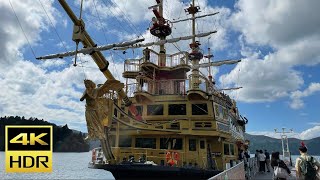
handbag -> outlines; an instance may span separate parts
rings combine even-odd
[[[283,167],[276,166],[274,170],[274,177],[277,178],[283,178],[287,179],[289,176],[289,175],[286,169],[282,168]]]

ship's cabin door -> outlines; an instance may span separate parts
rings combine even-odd
[[[207,144],[206,139],[202,138],[200,139],[199,140],[199,161],[200,161],[199,163],[200,167],[205,168],[207,167]]]

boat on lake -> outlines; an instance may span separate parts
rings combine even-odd
[[[102,147],[92,149],[92,159],[89,164],[89,168],[104,169],[111,172],[116,179],[129,179],[133,178],[146,179],[207,179],[237,164],[239,151],[244,145],[248,145],[244,137],[245,127],[248,122],[246,118],[240,115],[236,101],[223,92],[227,90],[235,90],[239,88],[217,89],[215,80],[212,76],[210,68],[228,64],[236,64],[241,60],[229,60],[213,61],[210,47],[206,55],[202,53],[201,42],[196,39],[216,33],[216,30],[196,34],[196,19],[201,18],[209,18],[219,12],[198,16],[201,7],[195,5],[194,1],[184,10],[191,18],[176,20],[169,20],[164,18],[163,11],[163,0],[156,0],[155,5],[149,8],[154,14],[149,29],[151,33],[158,41],[144,43],[142,39],[116,44],[97,46],[85,29],[81,15],[78,19],[64,0],[58,0],[74,23],[73,39],[77,44],[81,42],[85,48],[74,51],[40,57],[38,59],[58,58],[75,55],[79,53],[90,54],[100,70],[108,80],[114,80],[114,77],[108,68],[109,63],[100,51],[106,50],[123,51],[134,48],[143,52],[143,57],[125,60],[123,76],[126,80],[124,87],[116,91],[109,91],[98,99],[108,104],[109,113],[103,122],[105,134],[105,139],[102,143]],[[191,21],[190,33],[185,36],[168,38],[172,33],[174,24],[185,21]],[[170,54],[166,53],[166,44],[183,41],[189,44],[189,49],[179,50],[175,53]],[[204,69],[209,71],[208,76],[203,73]]]

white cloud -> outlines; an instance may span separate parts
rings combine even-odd
[[[309,129],[305,130],[300,133],[292,132],[294,133],[287,134],[289,138],[295,138],[303,140],[308,140],[314,138],[319,137],[320,131],[320,127],[319,123],[313,125],[315,125],[315,126]],[[251,132],[247,132],[248,134],[257,135],[264,135],[270,137],[279,139],[281,138],[279,134],[277,134],[273,131],[253,131]]]
[[[304,101],[303,103],[302,98],[310,96],[314,94],[315,93],[320,91],[320,83],[310,83],[309,87],[307,87],[304,91],[300,91],[298,90],[291,93],[290,97],[292,101],[290,104],[290,107],[294,109],[298,109],[304,107]]]
[[[320,131],[320,126],[318,125],[314,127],[306,130],[300,133],[300,135],[301,139],[305,140],[307,139],[311,139],[317,137],[319,137]]]
[[[308,124],[316,126],[320,126],[320,122],[309,122]]]
[[[231,16],[231,24],[234,29],[240,31],[242,35],[239,38],[241,46],[241,53],[245,58],[231,72],[220,77],[220,83],[245,87],[236,92],[240,101],[249,102],[268,102],[277,100],[277,99],[290,96],[291,92],[295,91],[301,87],[304,83],[301,73],[293,68],[302,65],[312,66],[320,63],[320,34],[318,30],[320,26],[319,20],[320,14],[316,12],[320,2],[316,0],[312,0],[308,3],[304,3],[300,1],[293,1],[285,0],[283,1],[269,0],[256,1],[252,0],[240,0],[237,4],[238,11]],[[298,99],[291,105],[296,108],[304,105],[301,99]],[[269,54],[263,55],[260,51],[266,49],[270,49]]]

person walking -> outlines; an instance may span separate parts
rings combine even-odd
[[[289,168],[287,166],[283,160],[280,160],[280,153],[278,152],[273,152],[271,156],[271,166],[274,170],[274,172],[273,179],[278,180],[285,180],[290,176],[291,172]],[[288,173],[286,174],[276,174],[276,168],[282,168]],[[286,172],[281,172],[284,173]]]
[[[301,142],[301,146],[299,147],[300,157],[297,158],[295,166],[297,179],[308,180],[313,180],[320,179],[318,175],[320,172],[320,164],[315,158],[307,154],[308,149],[307,148],[303,142]]]
[[[270,155],[268,151],[266,150],[264,150],[266,158],[266,164],[267,172],[270,172]]]
[[[259,153],[258,157],[259,159],[260,164],[259,162],[260,165],[259,168],[259,172],[265,172],[265,163],[266,157],[262,150],[260,150]]]

